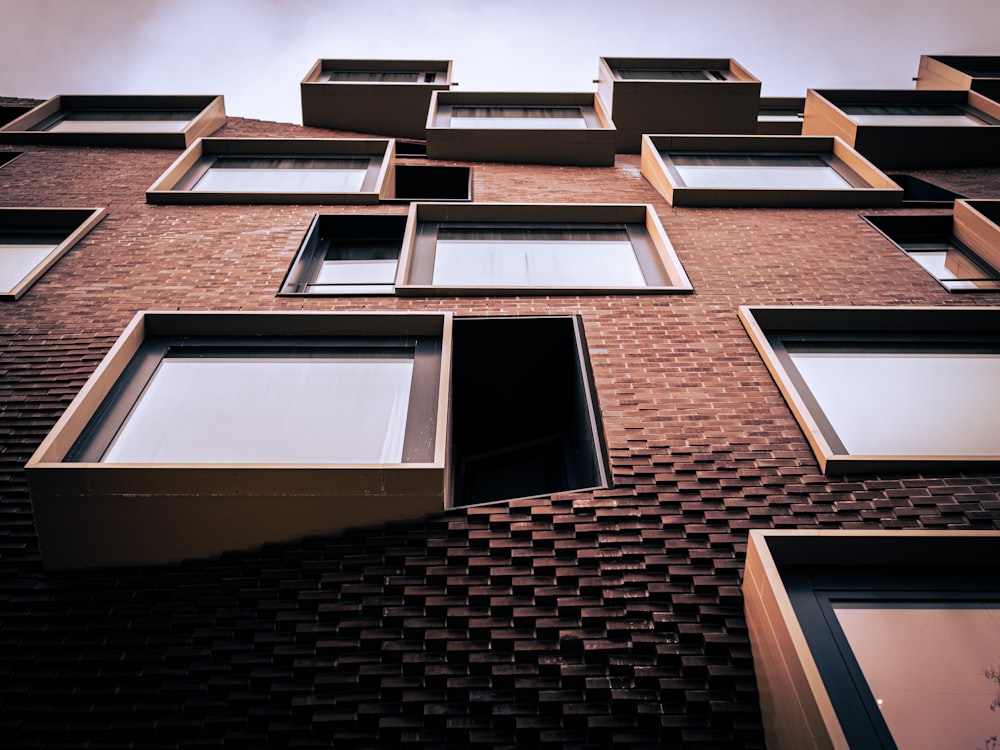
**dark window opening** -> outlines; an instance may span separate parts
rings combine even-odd
[[[909,207],[923,208],[944,207],[953,204],[955,200],[965,196],[909,174],[888,174],[887,176],[903,189],[903,205]]]
[[[605,486],[607,474],[600,429],[580,321],[571,317],[527,318],[455,319],[452,382],[454,505],[464,505]]]
[[[408,200],[469,200],[471,196],[471,168],[455,166],[432,166],[398,165],[395,170],[396,184],[396,198]]]
[[[317,215],[307,233],[302,246],[281,288],[281,294],[392,294],[397,265],[406,225],[407,216],[359,215]]]

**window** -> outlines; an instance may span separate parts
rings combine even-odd
[[[302,246],[281,288],[281,294],[355,294],[372,295],[393,293],[397,266],[406,226],[406,216],[368,215],[317,215],[307,233]]]
[[[951,216],[935,215],[907,215],[903,216],[867,216],[867,220],[938,281],[946,289],[953,292],[982,290],[987,291],[1000,290],[1000,274],[953,235],[953,220]]]
[[[809,136],[836,136],[882,169],[986,166],[1000,162],[1000,104],[974,91],[916,90],[809,90],[806,98],[802,134]]]
[[[926,748],[987,746],[1000,729],[996,708],[1000,699],[1000,574],[1000,535],[996,532],[861,532],[751,531],[744,582],[745,605],[769,746]]]
[[[640,153],[642,134],[686,133],[695,134],[755,133],[761,83],[735,60],[723,58],[601,58],[598,67],[597,90],[599,100],[615,125],[618,153]]]
[[[386,174],[394,159],[393,144],[388,140],[235,138],[231,139],[202,139],[184,153],[164,175],[146,192],[149,203],[374,203],[390,189]]]
[[[898,205],[902,191],[884,175],[836,139],[808,139],[797,136],[644,136],[641,172],[673,205],[744,206],[768,205],[796,206]]]
[[[914,208],[949,208],[953,206],[954,201],[965,196],[910,174],[900,173],[891,173],[887,176],[903,189],[902,206]]]
[[[104,209],[21,208],[0,208],[0,299],[14,300],[20,297],[55,263],[100,221],[105,213]]]
[[[434,314],[229,313],[140,313],[28,464],[36,520],[48,567],[78,567],[173,560],[393,519],[415,517],[444,508],[451,336],[451,316]]]
[[[614,165],[615,127],[592,94],[540,93],[481,93],[438,91],[433,94],[427,121],[427,153],[431,158],[600,166]]]
[[[456,319],[455,324],[455,354],[453,362],[452,422],[454,454],[454,505],[464,505],[606,486],[609,474],[604,457],[603,441],[581,322],[577,317]]]
[[[800,135],[803,121],[804,98],[788,97],[761,97],[759,104],[757,119],[756,133],[763,135]]]
[[[199,137],[211,134],[226,122],[223,98],[219,96],[89,96],[65,95],[54,97],[0,128],[0,139],[10,142],[186,148]]]
[[[862,471],[1000,466],[1000,428],[993,416],[1000,407],[1000,394],[994,386],[1000,374],[1000,312],[997,308],[957,309],[900,308],[741,308],[740,316],[807,437],[823,471],[834,474]]]
[[[691,287],[654,212],[649,206],[526,205],[504,204],[414,204],[409,217],[414,228],[405,247],[397,292],[401,294],[530,294],[691,291]]]
[[[459,166],[421,165],[396,165],[395,172],[395,199],[408,201],[447,200],[472,200],[472,171],[470,167]],[[401,148],[397,141],[397,154]]]
[[[302,116],[304,125],[360,133],[397,137],[424,139],[431,94],[436,90],[448,90],[451,85],[451,60],[369,60],[321,59],[315,63],[301,83]]]

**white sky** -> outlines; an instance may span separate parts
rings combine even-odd
[[[0,0],[0,95],[39,98],[71,93],[224,93],[229,115],[300,123],[299,82],[318,58],[453,59],[453,76],[463,91],[496,90],[592,91],[599,56],[733,57],[763,82],[764,96],[803,96],[807,88],[912,88],[920,54],[1000,54],[1000,0],[843,0],[839,3],[809,0],[410,0]]]

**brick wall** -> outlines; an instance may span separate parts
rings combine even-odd
[[[739,586],[748,528],[1000,528],[1000,474],[918,474],[840,478],[821,475],[806,440],[735,315],[738,304],[876,305],[999,305],[1000,293],[952,296],[862,219],[858,210],[672,209],[639,174],[637,156],[619,156],[615,168],[474,164],[476,201],[653,203],[696,290],[694,295],[485,298],[277,298],[275,294],[315,211],[405,213],[406,206],[150,206],[143,193],[178,155],[174,150],[0,146],[25,153],[0,169],[0,206],[106,206],[109,215],[18,301],[0,304],[0,734],[4,747],[75,746],[121,747],[314,746],[523,746],[538,743],[578,747],[761,748],[764,740]],[[460,315],[582,315],[612,467],[613,488],[453,510],[421,521],[293,542],[170,566],[67,574],[42,573],[22,466],[135,312],[139,310],[448,310]],[[1000,197],[1000,170],[918,173],[975,197]],[[328,136],[327,131],[231,118],[219,135]]]

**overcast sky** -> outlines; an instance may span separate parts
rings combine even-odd
[[[453,77],[464,91],[501,90],[592,91],[599,56],[733,57],[763,82],[765,96],[803,96],[807,88],[912,88],[920,54],[1000,54],[1000,0],[770,0],[375,0],[348,2],[340,0],[0,0],[4,29],[0,42],[0,95],[39,98],[68,93],[224,93],[229,115],[300,123],[299,82],[318,58],[453,59]]]

